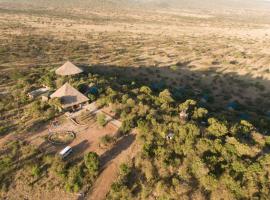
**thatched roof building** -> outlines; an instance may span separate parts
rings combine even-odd
[[[66,83],[49,97],[54,98],[60,98],[62,107],[64,109],[73,108],[81,105],[89,101],[89,99],[73,87],[68,83]]]
[[[65,76],[79,74],[83,72],[83,70],[76,66],[72,63],[68,61],[65,64],[58,68],[55,72],[57,75]]]

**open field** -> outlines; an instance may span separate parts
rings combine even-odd
[[[33,13],[24,10],[20,12],[2,9],[0,21],[1,25],[1,49],[0,60],[3,71],[15,68],[32,67],[55,66],[68,59],[81,64],[94,65],[106,65],[123,67],[123,69],[131,67],[142,67],[146,69],[159,68],[163,71],[161,75],[141,71],[146,79],[158,81],[166,81],[170,85],[178,85],[182,87],[198,88],[202,86],[205,90],[211,90],[218,104],[224,102],[224,106],[229,101],[236,100],[242,103],[246,103],[251,106],[263,101],[262,97],[269,96],[268,86],[270,77],[269,64],[270,60],[269,55],[270,26],[266,24],[257,24],[252,21],[248,22],[234,21],[217,17],[206,18],[202,16],[186,16],[163,12],[159,13],[143,11],[138,15],[136,11],[119,11],[119,13],[108,13],[100,11],[89,13],[80,12],[79,17],[73,14],[80,11],[72,10],[65,14],[60,10],[54,13],[59,12],[59,16],[51,15],[51,11],[37,11]],[[262,102],[264,107],[268,107],[267,102]]]
[[[171,199],[218,199],[222,193],[225,199],[266,198],[270,193],[269,181],[270,121],[270,14],[267,1],[255,8],[253,1],[246,1],[245,8],[235,2],[235,7],[229,9],[224,1],[215,9],[201,3],[199,10],[191,3],[182,7],[173,0],[163,3],[157,1],[155,5],[128,1],[101,1],[78,2],[68,1],[64,6],[62,1],[51,2],[37,1],[31,5],[22,0],[17,0],[12,3],[0,0],[0,172],[0,198],[13,199],[85,199],[102,200],[106,198],[110,200],[123,199],[154,199],[163,198],[166,193]],[[95,86],[98,90],[97,95],[89,95],[90,102],[96,102],[111,121],[101,127],[98,117],[85,112],[75,117],[73,123],[65,117],[53,102],[28,97],[29,92],[46,85],[54,91],[66,82],[70,82],[79,92],[83,86]],[[47,141],[50,132],[64,132],[71,131],[77,136],[67,145],[73,146],[74,151],[68,162],[59,161],[55,155],[68,144],[58,146]],[[55,69],[61,66],[68,59],[83,69],[84,73],[76,77],[61,77],[55,75]],[[87,164],[87,154],[95,152],[98,157],[99,167],[93,171]],[[189,114],[189,119],[185,121],[178,115],[183,106]],[[169,142],[166,134],[172,130],[176,134]],[[61,124],[52,130],[51,125],[56,119]],[[121,125],[117,128],[113,120],[117,120]]]

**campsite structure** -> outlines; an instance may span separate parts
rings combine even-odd
[[[75,110],[80,108],[84,105],[88,103],[89,99],[84,95],[77,90],[68,83],[65,83],[63,86],[53,93],[50,97],[53,98],[59,98],[61,102],[61,105],[62,109],[67,110]]]
[[[45,88],[40,88],[36,90],[32,91],[28,93],[29,98],[33,99],[41,95],[49,92],[50,90],[50,88],[48,87],[43,87]]]
[[[75,65],[69,61],[68,60],[65,64],[58,68],[55,72],[57,75],[66,76],[70,76],[82,73],[83,71],[83,70]]]

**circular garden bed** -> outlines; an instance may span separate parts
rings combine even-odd
[[[53,143],[51,144],[61,145],[68,144],[72,142],[75,138],[76,136],[74,132],[70,131],[63,131],[61,132],[51,132],[48,137],[49,142]]]

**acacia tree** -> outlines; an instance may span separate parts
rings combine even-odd
[[[189,99],[190,100],[187,100],[183,103],[179,105],[179,111],[189,111],[193,109],[197,104],[197,102],[193,100]]]
[[[208,118],[209,127],[207,128],[208,134],[218,137],[224,136],[225,135],[229,133],[227,132],[229,132],[227,127],[225,123],[221,122],[218,120],[214,118],[210,118],[209,120]]]
[[[209,111],[204,108],[195,108],[192,116],[193,119],[202,119],[206,117],[208,113],[208,112]]]
[[[162,104],[165,104],[163,103],[168,104],[174,102],[174,99],[173,99],[171,94],[169,90],[167,89],[165,89],[165,90],[159,93],[159,99]]]
[[[145,86],[143,86],[140,88],[140,92],[146,94],[146,95],[150,95],[152,92],[152,91],[149,87]]]

